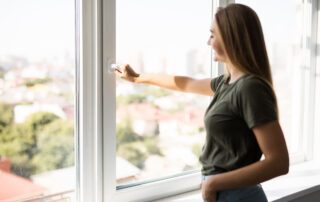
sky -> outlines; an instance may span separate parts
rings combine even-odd
[[[209,36],[211,1],[205,0],[117,0],[117,49],[122,51],[123,53],[140,49],[147,51],[150,46],[156,46],[163,50],[170,49],[174,46],[181,49],[189,47],[206,47],[206,43]],[[59,55],[63,56],[68,52],[73,54],[74,50],[74,0],[0,0],[0,55],[4,56],[9,54],[22,55],[31,58],[40,58]],[[294,36],[288,34],[294,32],[295,14],[295,7],[294,0],[258,0],[241,0],[236,2],[249,4],[258,14],[261,20],[265,33],[267,41],[291,42]]]
[[[0,26],[1,30],[0,35],[0,55],[14,54],[15,55],[22,55],[31,58],[41,58],[51,56],[64,55],[68,52],[74,52],[74,1],[68,0],[0,0]]]

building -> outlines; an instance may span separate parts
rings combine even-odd
[[[20,201],[24,200],[29,199],[43,195],[47,190],[47,188],[43,186],[37,184],[33,182],[32,181],[16,175],[12,173],[10,173],[10,159],[6,158],[1,158],[0,161],[0,201]]]

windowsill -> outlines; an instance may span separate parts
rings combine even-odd
[[[301,163],[290,166],[290,170],[288,174],[283,176],[278,177],[266,182],[261,183],[269,201],[273,201],[286,196],[300,191],[314,186],[319,185],[320,179],[320,162],[312,161]],[[194,191],[178,195],[170,197],[155,201],[156,202],[193,202],[197,201],[201,202],[202,200],[200,189],[196,191]]]

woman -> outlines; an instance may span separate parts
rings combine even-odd
[[[181,76],[137,74],[129,65],[120,65],[121,71],[116,72],[119,77],[135,83],[150,84],[178,91],[214,96],[205,113],[206,140],[200,159],[202,166],[202,181],[201,186],[203,199],[208,202],[223,201],[265,202],[267,199],[260,183],[278,176],[288,173],[289,167],[289,157],[283,133],[279,124],[277,101],[274,91],[270,66],[260,22],[255,12],[247,6],[239,4],[230,4],[224,8],[220,8],[215,15],[215,19],[210,30],[211,34],[208,43],[214,50],[214,60],[225,63],[226,74],[215,78],[197,79]],[[263,153],[265,158],[260,160]]]

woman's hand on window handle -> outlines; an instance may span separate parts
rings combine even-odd
[[[141,74],[137,74],[132,68],[129,64],[120,64],[122,65],[118,65],[118,66],[120,70],[120,71],[117,69],[115,69],[116,76],[117,75],[121,78],[134,83],[139,76]]]

